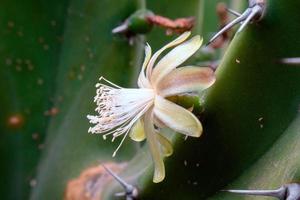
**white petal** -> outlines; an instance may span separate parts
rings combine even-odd
[[[157,59],[163,51],[167,49],[177,45],[181,43],[187,39],[190,35],[192,33],[188,32],[186,32],[184,33],[174,40],[163,47],[154,54],[149,62],[148,67],[147,65],[146,76],[150,81],[150,79],[152,72],[154,64],[155,63]]]
[[[137,83],[140,88],[150,88],[150,83],[148,79],[146,78],[145,73],[146,73],[145,71],[151,57],[151,51],[152,53],[151,48],[147,42],[147,45],[145,47],[145,58],[143,63],[142,68],[139,75]]]
[[[163,158],[160,151],[160,145],[157,139],[153,123],[153,109],[152,109],[148,111],[147,111],[144,116],[144,126],[147,140],[146,140],[150,149],[151,154],[154,164],[154,171],[153,182],[157,183],[162,181],[164,179],[165,175],[165,169],[164,165]]]
[[[211,86],[215,81],[215,76],[213,70],[207,67],[200,67],[189,66],[185,67],[181,67],[174,70],[163,78],[158,84],[156,89],[157,89],[158,94],[162,96],[167,96],[176,95],[182,93],[198,91],[201,91]]]
[[[199,35],[198,35],[183,43],[176,47],[172,50],[160,60],[154,68],[151,77],[151,81],[152,85],[157,85],[158,82],[174,69],[184,62],[185,61],[191,56],[199,49],[201,45],[203,40],[201,39]]]
[[[187,135],[187,136],[198,137],[202,134],[202,126],[199,120],[189,111],[159,96],[157,96],[155,100],[154,107],[154,112],[155,116],[161,120],[166,126],[180,133]]]

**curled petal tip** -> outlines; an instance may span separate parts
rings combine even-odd
[[[203,132],[202,128],[201,126],[201,130],[197,133],[196,134],[194,137],[200,137],[201,136]]]
[[[203,38],[199,35],[194,36],[191,40],[198,46],[199,49],[200,47],[201,46],[203,42]]]
[[[180,37],[182,37],[186,38],[190,36],[191,35],[191,31],[187,31],[183,33]]]
[[[155,173],[153,178],[153,182],[155,183],[159,183],[163,181],[165,177],[165,174],[163,174]]]

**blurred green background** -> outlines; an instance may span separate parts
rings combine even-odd
[[[155,27],[149,34],[136,36],[134,44],[130,45],[127,39],[112,34],[111,30],[120,24],[136,10],[145,7],[157,14],[172,18],[195,16],[196,22],[193,33],[203,35],[205,43],[220,28],[216,11],[217,0],[189,0],[184,2],[177,0],[148,1],[136,0],[74,0],[62,1],[28,0],[23,2],[15,0],[1,0],[0,13],[0,144],[1,151],[0,184],[1,199],[63,199],[64,191],[68,181],[79,176],[83,169],[107,161],[122,162],[132,160],[129,164],[129,169],[136,165],[136,159],[147,150],[128,139],[114,159],[110,156],[118,144],[102,140],[101,136],[87,134],[89,125],[86,115],[93,113],[94,107],[95,84],[101,75],[122,86],[135,86],[135,80],[143,59],[145,41],[149,43],[154,51],[175,37],[165,35],[165,30]],[[141,199],[246,199],[218,192],[227,186],[243,188],[264,187],[273,188],[290,181],[299,181],[300,160],[299,155],[299,131],[300,77],[300,67],[286,65],[278,63],[278,59],[288,57],[300,57],[300,44],[299,40],[300,26],[299,2],[290,0],[283,2],[269,0],[265,19],[258,24],[252,24],[241,34],[236,37],[228,49],[224,48],[216,52],[213,58],[217,60],[223,58],[217,74],[217,82],[203,98],[205,111],[201,117],[204,123],[204,136],[198,140],[182,141],[180,135],[174,142],[175,154],[166,160],[167,170],[167,179],[161,184],[154,185],[151,181],[151,168],[133,182],[141,189]],[[227,0],[227,5],[240,11],[246,8],[247,1]],[[152,162],[146,158],[147,167]],[[193,164],[183,165],[184,161]],[[238,65],[236,59],[242,61]]]

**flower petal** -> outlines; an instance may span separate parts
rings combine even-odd
[[[164,179],[165,175],[165,169],[164,165],[163,158],[159,149],[160,148],[155,131],[153,123],[153,109],[151,109],[145,113],[144,118],[144,126],[147,140],[146,140],[150,149],[151,154],[154,164],[154,171],[153,182],[156,183],[160,182]]]
[[[159,96],[158,95],[155,99],[154,106],[154,112],[155,116],[159,118],[165,125],[172,129],[188,136],[197,137],[199,137],[202,133],[202,126],[200,122],[192,113],[185,109]]]
[[[161,145],[161,148],[163,155],[167,157],[173,154],[173,148],[171,143],[168,139],[158,132],[156,132],[156,135],[157,139]]]
[[[156,89],[159,95],[164,96],[176,95],[177,94],[196,91],[201,91],[211,86],[215,81],[215,77],[214,73],[212,69],[207,67],[200,67],[188,66],[186,67],[181,67],[174,70],[163,78],[158,84]]]
[[[139,142],[143,141],[146,137],[144,129],[144,125],[142,121],[140,120],[138,120],[132,128],[129,134],[129,137],[133,140],[137,142]]]
[[[139,75],[137,83],[140,88],[149,88],[150,86],[149,80],[147,79],[145,75],[145,71],[151,57],[152,52],[151,49],[151,48],[147,42],[147,45],[145,47],[145,58],[143,63],[142,68]]]
[[[199,35],[198,35],[185,42],[176,47],[172,50],[160,60],[154,68],[151,77],[151,81],[152,85],[155,85],[163,78],[174,69],[185,61],[191,56],[199,49],[201,45],[203,40],[201,39]]]
[[[146,72],[146,77],[147,77],[149,81],[152,73],[152,72],[154,64],[161,53],[165,50],[172,47],[177,45],[181,43],[187,39],[190,35],[192,33],[188,32],[185,32],[174,40],[163,47],[154,54],[148,64]]]
[[[166,126],[163,122],[154,115],[154,123],[156,127],[161,128],[165,128]]]

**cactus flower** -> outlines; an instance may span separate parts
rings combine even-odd
[[[202,132],[202,126],[199,120],[188,110],[166,99],[166,97],[191,92],[201,91],[211,86],[215,80],[214,72],[209,68],[190,66],[178,67],[198,50],[203,42],[199,35],[187,40],[191,32],[186,32],[162,48],[151,57],[151,48],[148,44],[145,48],[145,58],[138,80],[138,84],[139,88],[123,88],[101,77],[100,82],[96,85],[97,89],[97,93],[94,99],[97,105],[96,111],[99,112],[97,116],[88,115],[87,117],[94,126],[89,128],[89,132],[94,133],[102,133],[105,140],[108,135],[112,135],[113,140],[119,136],[123,136],[121,143],[116,150],[113,155],[114,156],[128,134],[134,141],[140,141],[146,138],[152,157],[154,164],[154,182],[161,182],[165,176],[165,169],[163,161],[163,157],[172,154],[172,147],[170,141],[159,132],[159,128],[162,124],[167,127],[175,131],[191,137],[199,137]],[[175,47],[157,62],[156,61],[163,51],[171,47]]]

